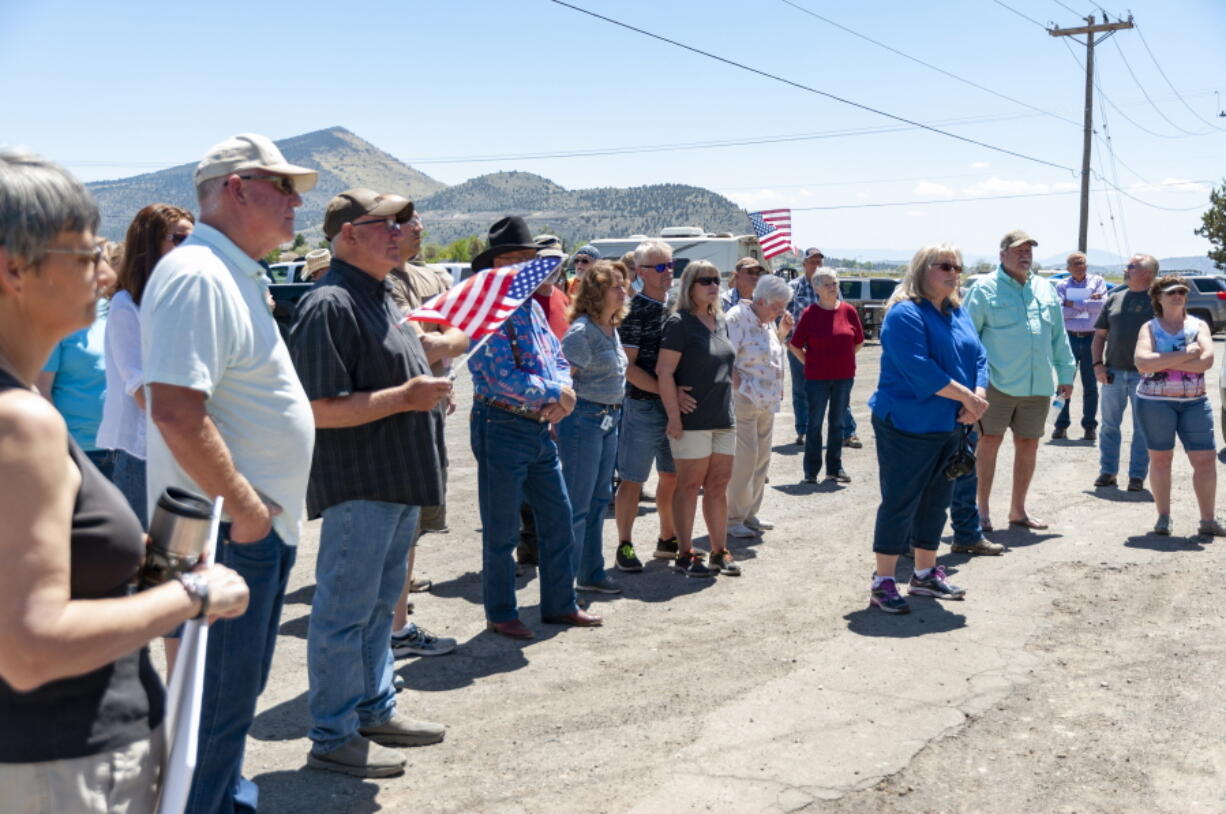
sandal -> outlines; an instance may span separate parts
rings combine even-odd
[[[1048,524],[1034,518],[1028,516],[1018,520],[1009,519],[1009,526],[1020,526],[1032,530],[1044,530],[1049,528]]]

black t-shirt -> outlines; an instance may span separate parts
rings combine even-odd
[[[1134,360],[1135,348],[1139,332],[1143,325],[1155,316],[1149,291],[1137,292],[1124,289],[1108,296],[1095,324],[1095,329],[1108,331],[1104,363],[1109,368],[1136,372]]]
[[[623,347],[627,349],[634,348],[639,350],[634,364],[654,377],[663,327],[667,314],[664,303],[639,293],[632,299],[629,312],[618,328]],[[631,398],[646,400],[659,399],[658,395],[640,389],[627,381],[627,391]]]
[[[691,386],[689,393],[697,402],[696,410],[681,416],[683,430],[709,430],[728,429],[733,426],[732,395],[732,375],[735,359],[735,349],[730,340],[724,318],[716,315],[716,330],[711,331],[693,314],[682,311],[671,316],[665,324],[660,348],[681,352],[675,375],[677,386]]]
[[[17,692],[1,677],[0,683],[0,763],[27,763],[83,757],[121,748],[146,737],[162,722],[164,702],[162,683],[150,661],[147,647],[141,647],[92,672],[51,681],[29,692]],[[124,497],[96,468],[70,437],[68,454],[81,474],[81,483],[74,500],[69,541],[70,567],[70,596],[73,600],[124,597],[143,561],[145,548],[143,528]],[[0,370],[0,391],[24,386]]]

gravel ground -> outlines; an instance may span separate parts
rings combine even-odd
[[[418,623],[461,642],[454,655],[397,662],[409,688],[399,696],[402,711],[449,725],[445,743],[410,751],[407,774],[386,780],[359,780],[307,769],[306,642],[319,524],[310,523],[290,584],[273,673],[249,741],[246,770],[262,789],[262,809],[272,812],[673,812],[677,811],[952,812],[1219,812],[1226,809],[1221,670],[1226,618],[1204,583],[1221,570],[1226,540],[1204,544],[1187,537],[1196,521],[1186,460],[1176,459],[1175,537],[1150,536],[1154,513],[1150,494],[1092,489],[1098,455],[1089,441],[1043,442],[1029,508],[1052,525],[1045,533],[1006,529],[989,536],[1011,548],[1000,558],[941,557],[954,581],[968,588],[966,602],[914,601],[910,616],[892,617],[867,609],[871,532],[878,498],[875,451],[865,403],[876,379],[880,348],[871,342],[862,355],[852,404],[866,447],[845,452],[851,485],[802,486],[790,412],[780,414],[764,516],[778,525],[759,539],[732,543],[745,576],[702,581],[676,576],[660,561],[650,561],[644,574],[619,576],[626,594],[593,602],[606,619],[604,628],[579,630],[540,625],[534,572],[521,579],[522,616],[539,636],[522,644],[486,633],[480,602],[480,531],[467,429],[468,377],[456,382],[462,407],[447,425],[451,457],[450,534],[428,534],[419,545],[418,574],[434,579],[432,592],[414,595]],[[1004,445],[994,499],[996,517],[1005,517],[1012,452]],[[634,537],[649,552],[657,529],[653,505],[644,503]],[[608,522],[605,548],[611,560],[615,532]]]

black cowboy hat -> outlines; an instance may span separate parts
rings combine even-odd
[[[536,250],[540,248],[534,241],[531,232],[523,219],[518,216],[507,216],[497,221],[490,227],[488,235],[489,247],[473,258],[471,265],[474,273],[492,267],[494,257],[504,253],[529,249]]]

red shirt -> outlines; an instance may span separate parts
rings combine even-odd
[[[560,341],[565,335],[570,327],[570,323],[567,318],[567,309],[572,299],[559,287],[555,285],[550,295],[546,296],[537,291],[532,296],[542,309],[552,332]]]
[[[828,310],[817,304],[810,305],[803,312],[790,340],[791,345],[805,350],[806,358],[804,374],[806,380],[830,380],[854,378],[856,369],[855,347],[864,342],[864,334],[856,309],[845,302],[840,302],[834,310]]]

